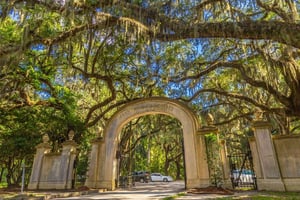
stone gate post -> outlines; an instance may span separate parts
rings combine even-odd
[[[51,151],[51,145],[47,142],[49,142],[49,138],[47,134],[43,135],[43,142],[36,146],[36,153],[34,157],[34,161],[33,163],[31,175],[30,180],[28,187],[28,189],[39,189],[39,182],[42,169],[44,156]]]
[[[268,190],[281,191],[285,191],[285,187],[283,183],[279,166],[275,150],[270,131],[271,125],[269,122],[260,120],[255,120],[252,126],[254,131],[255,143],[256,145],[251,144],[251,151],[255,153],[253,153],[253,158],[259,162],[254,162],[254,167],[255,171],[259,171],[260,173],[257,177],[257,186],[259,190]],[[255,157],[258,156],[258,158]]]
[[[71,131],[69,133],[69,140],[65,141],[62,145],[63,146],[62,150],[61,159],[61,170],[62,180],[64,181],[64,185],[61,186],[63,190],[64,189],[71,189],[73,185],[72,186],[74,179],[74,164],[76,157],[76,150],[77,144],[73,139],[74,133],[75,132]]]
[[[225,140],[221,140],[219,144],[220,144],[220,152],[221,162],[223,173],[223,184],[225,188],[232,188],[232,183],[230,177],[230,171],[229,160],[227,151],[226,142]]]
[[[200,183],[199,187],[206,187],[210,185],[209,168],[208,168],[206,147],[205,138],[205,134],[206,132],[202,129],[200,129],[197,134],[197,147],[196,147],[198,150],[198,163],[199,169],[198,167],[200,179]]]
[[[208,134],[212,133],[216,134],[218,133],[218,129],[214,126],[205,126],[201,128],[200,129],[198,132],[198,146],[197,144],[199,151],[199,161],[202,163],[199,163],[200,168],[200,172],[199,174],[204,181],[205,185],[203,183],[203,187],[206,187],[211,184],[210,175],[211,175],[210,172],[209,168],[208,163],[207,146],[205,140],[205,135]]]
[[[99,168],[102,166],[99,162],[101,162],[103,155],[101,157],[101,154],[103,154],[104,143],[104,139],[101,137],[99,137],[91,141],[91,146],[92,144],[89,160],[89,167],[86,180],[84,185],[90,188],[99,188],[99,184],[101,184],[100,175],[102,169]]]

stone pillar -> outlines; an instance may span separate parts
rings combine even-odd
[[[103,145],[104,147],[104,139],[101,137],[99,137],[91,141],[91,146],[92,144],[89,160],[89,166],[87,174],[87,177],[84,185],[90,188],[98,188],[99,182],[99,172],[101,167],[100,166],[99,160],[100,148],[101,150]]]
[[[223,184],[225,188],[232,188],[232,183],[230,177],[230,172],[229,159],[227,153],[226,141],[225,140],[221,140],[219,144],[220,144],[220,154],[221,162],[223,173]]]
[[[216,127],[212,126],[205,126],[198,131],[197,138],[198,144],[197,146],[199,158],[198,160],[200,180],[201,184],[200,187],[206,187],[210,185],[211,185],[209,167],[208,165],[207,148],[205,140],[205,135],[211,133],[217,133],[218,131],[218,129]]]
[[[253,166],[255,173],[256,178],[258,178],[262,179],[263,177],[261,167],[260,160],[258,152],[256,143],[255,138],[254,136],[249,138],[249,143],[251,151],[252,156]]]
[[[285,191],[285,187],[281,175],[276,154],[271,136],[270,130],[271,124],[265,121],[258,120],[253,123],[254,134],[256,143],[256,149],[253,149],[253,143],[252,146],[252,152],[258,152],[253,154],[254,156],[257,155],[259,160],[260,166],[255,166],[256,169],[259,168],[261,169],[261,176],[257,177],[257,185],[259,190]]]
[[[49,138],[47,134],[46,133],[43,137],[43,143],[40,144],[36,146],[36,153],[34,157],[34,161],[33,163],[31,175],[30,180],[28,187],[28,189],[39,189],[39,184],[41,173],[43,163],[44,155],[50,152],[51,151],[51,147],[49,143]]]
[[[62,145],[61,164],[61,170],[62,180],[63,182],[60,189],[72,189],[72,183],[74,176],[74,164],[76,157],[76,151],[77,143],[73,140],[74,132],[72,131],[70,131],[68,137],[69,135],[69,140],[65,141]]]

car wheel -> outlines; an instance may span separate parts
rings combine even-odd
[[[165,178],[164,177],[163,182],[168,182],[168,180],[169,179]]]
[[[141,183],[144,183],[144,179],[142,177],[140,180]]]

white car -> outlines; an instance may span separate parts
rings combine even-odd
[[[254,175],[253,171],[244,169],[242,170],[233,170],[231,174],[231,177],[234,182],[236,185],[249,184],[254,184],[255,174]]]
[[[160,173],[152,173],[150,176],[150,180],[154,182],[157,181],[168,182],[173,181],[173,178],[169,176],[165,176]]]

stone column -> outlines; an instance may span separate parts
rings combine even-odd
[[[253,166],[255,172],[256,178],[261,178],[259,179],[263,178],[261,167],[260,160],[258,152],[256,143],[254,135],[253,137],[250,137],[248,141],[249,141],[250,148],[251,150]]]
[[[204,126],[206,127],[202,127],[198,132],[197,139],[198,143],[197,147],[199,156],[198,162],[199,168],[199,172],[201,184],[200,187],[206,187],[210,185],[210,174],[209,170],[207,152],[207,148],[205,140],[205,135],[211,133],[217,133],[218,131],[218,129],[216,127],[212,126]]]
[[[252,146],[252,152],[256,152],[258,153],[253,155],[257,155],[259,160],[260,166],[255,166],[256,169],[259,168],[261,169],[261,176],[257,177],[257,185],[259,190],[268,190],[281,191],[285,191],[285,187],[282,179],[281,174],[278,163],[276,153],[274,147],[273,142],[270,131],[271,124],[268,122],[259,120],[255,120],[253,124],[254,133],[256,144],[256,149],[253,149],[253,143]]]
[[[232,188],[232,183],[230,177],[230,172],[229,159],[227,153],[226,141],[225,140],[221,140],[219,144],[220,144],[220,154],[221,162],[223,173],[223,184],[225,188]]]
[[[90,188],[97,188],[97,187],[99,180],[99,172],[101,167],[98,165],[100,165],[99,160],[100,159],[99,156],[101,147],[104,146],[104,139],[101,137],[99,137],[91,141],[91,146],[92,144],[89,160],[89,166],[87,174],[87,177],[84,185]]]
[[[28,189],[39,189],[39,184],[41,173],[43,163],[44,155],[50,152],[51,150],[51,145],[47,142],[49,142],[49,138],[47,134],[46,133],[43,137],[43,143],[40,144],[36,146],[36,153],[34,157],[34,161],[33,163],[31,175],[30,180],[28,187]]]
[[[73,140],[74,134],[75,133],[71,130],[68,135],[69,136],[69,140],[65,141],[62,145],[61,164],[61,168],[62,184],[59,189],[71,189],[72,187],[72,183],[74,172],[74,164],[76,157],[76,151],[77,143]]]

